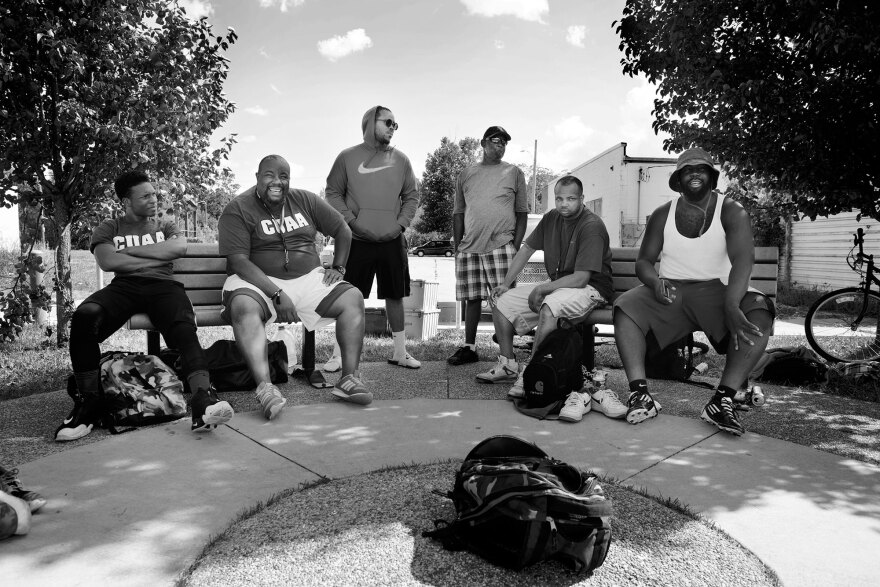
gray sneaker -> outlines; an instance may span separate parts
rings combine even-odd
[[[287,401],[276,386],[269,382],[264,382],[259,384],[255,392],[257,397],[260,402],[263,414],[268,420],[272,420],[280,414],[287,402]]]
[[[487,383],[491,384],[498,383],[515,383],[518,377],[518,365],[514,359],[508,359],[502,356],[498,356],[498,364],[489,371],[475,375],[477,383]]]

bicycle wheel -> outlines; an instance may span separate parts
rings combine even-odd
[[[869,291],[866,311],[862,319],[858,324],[854,323],[863,305],[865,292],[860,288],[852,287],[838,290],[828,293],[815,302],[806,315],[805,324],[806,337],[814,350],[823,357],[831,361],[850,362],[862,362],[880,359],[880,304],[880,295]]]

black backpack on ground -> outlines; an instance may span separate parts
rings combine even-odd
[[[237,347],[235,341],[229,340],[218,340],[205,350],[206,360],[211,382],[217,391],[236,391],[253,389],[256,385],[244,359]],[[270,371],[270,378],[272,383],[286,383],[288,378],[287,349],[283,341],[268,341],[268,359]],[[181,363],[179,351],[172,349],[162,349],[159,355],[166,363],[170,365],[179,373],[181,372]]]
[[[805,385],[828,382],[828,367],[815,352],[804,346],[767,349],[750,374],[750,378],[759,381],[785,385]]]
[[[646,376],[651,379],[687,381],[696,370],[695,359],[699,354],[708,352],[708,345],[701,343],[695,342],[692,333],[676,341],[665,348],[661,350],[653,332],[649,332],[646,338],[646,346],[645,366]]]
[[[583,376],[581,368],[583,353],[583,344],[580,334],[568,321],[560,321],[560,327],[553,331],[546,337],[532,357],[523,374],[526,407],[539,408],[565,399],[571,391],[580,390],[583,386]]]
[[[456,474],[453,490],[449,493],[435,492],[452,500],[458,515],[452,522],[435,520],[435,530],[423,532],[423,536],[435,538],[448,550],[469,550],[495,564],[517,570],[544,560],[558,559],[576,572],[590,574],[604,562],[611,542],[611,525],[612,505],[595,476],[582,473],[572,466],[552,458],[534,444],[512,436],[501,435],[488,438],[472,449]]]

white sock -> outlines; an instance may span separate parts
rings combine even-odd
[[[333,352],[332,357],[337,358],[341,358],[341,350],[338,342],[334,342]]]
[[[475,343],[465,343],[464,346],[465,347],[473,351],[474,351],[476,346]]]
[[[406,341],[405,336],[405,331],[401,331],[399,332],[393,332],[392,335],[394,347],[392,360],[401,360],[405,358],[406,354],[406,349],[405,345]]]

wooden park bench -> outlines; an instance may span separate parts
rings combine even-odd
[[[755,263],[750,281],[750,286],[762,292],[775,301],[777,289],[778,261],[778,249],[774,247],[755,247]],[[612,251],[612,267],[615,298],[621,294],[641,284],[635,270],[639,249],[632,247],[614,247]],[[598,325],[613,325],[613,307],[609,304],[590,313],[588,317],[580,321],[584,348],[583,363],[585,368],[592,370],[595,365],[595,339]],[[546,280],[547,278],[542,265],[539,271],[536,263],[530,263],[526,268],[530,270],[527,283]]]
[[[226,278],[226,257],[219,255],[217,244],[207,244],[189,243],[186,255],[173,261],[174,279],[183,284],[195,311],[197,327],[230,326],[221,319],[221,291]],[[302,355],[302,368],[307,378],[313,385],[323,383],[323,376],[320,371],[315,371],[315,333],[304,328]],[[147,354],[158,355],[160,348],[160,335],[146,314],[136,314],[125,324],[129,330],[145,330],[147,339]],[[98,287],[103,287],[103,275],[98,267]]]

